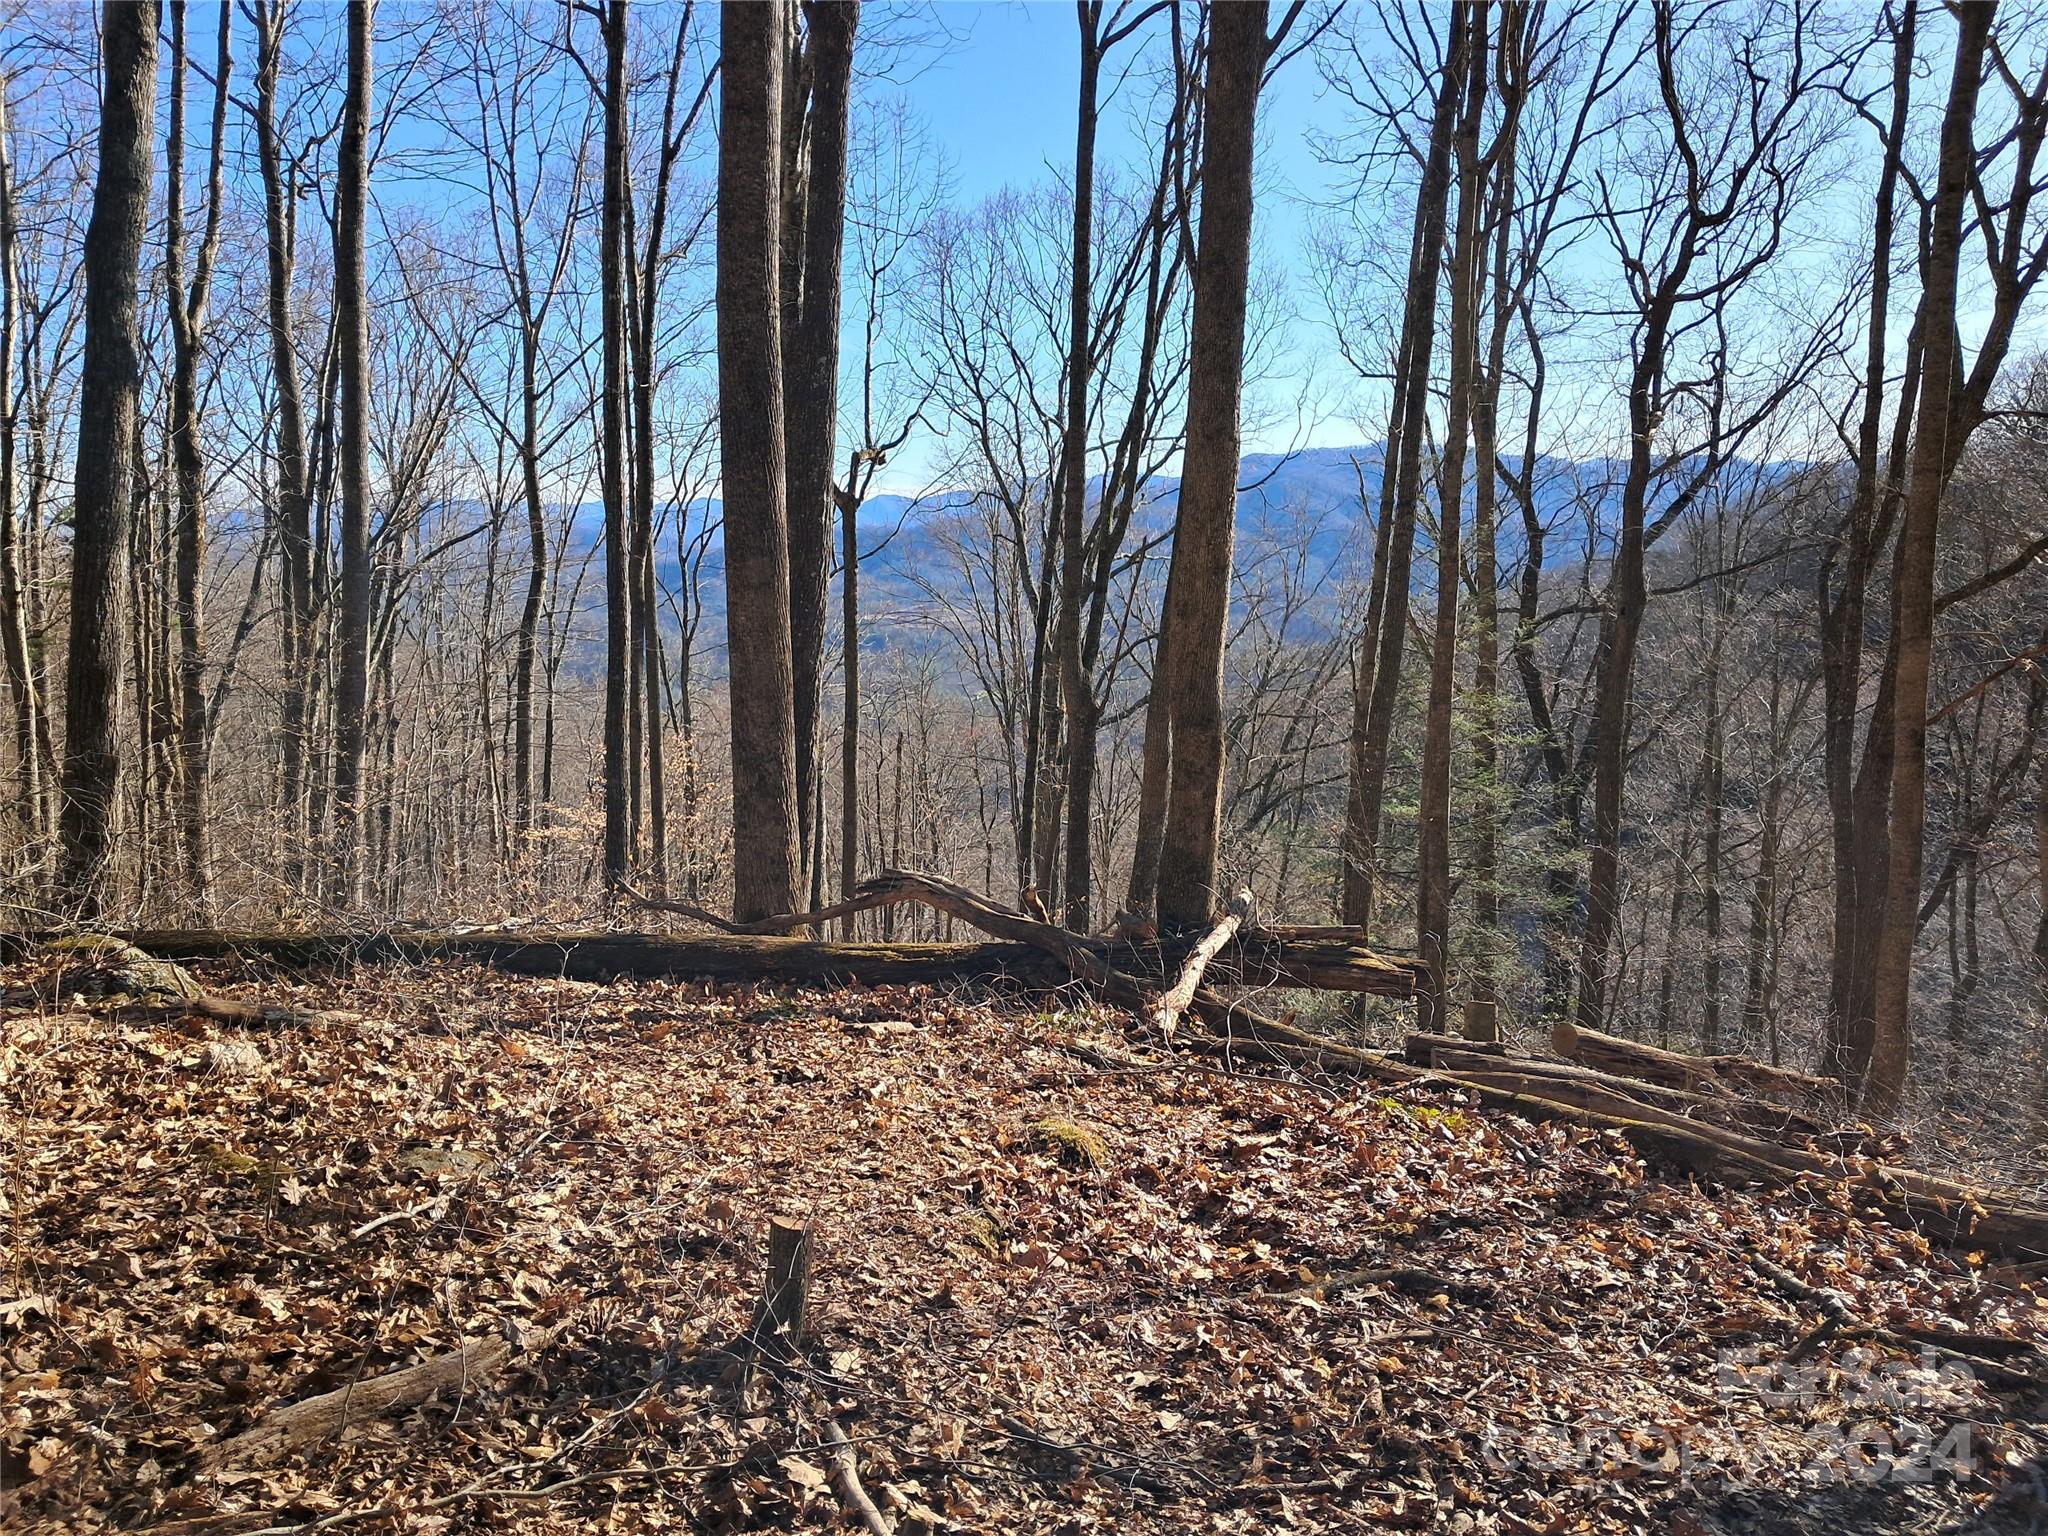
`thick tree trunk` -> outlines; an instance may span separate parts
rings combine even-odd
[[[138,347],[138,267],[147,225],[152,178],[158,20],[156,0],[104,7],[101,19],[103,79],[97,177],[84,250],[85,336],[81,364],[74,505],[58,900],[82,917],[96,916],[108,901],[119,777],[124,609],[141,369]]]
[[[722,7],[722,88],[717,241],[717,328],[727,576],[734,814],[735,912],[757,918],[796,906],[799,866],[779,297],[780,120],[784,6],[772,4]]]
[[[1875,943],[1883,907],[1882,875],[1888,860],[1890,668],[1886,668],[1868,726],[1862,724],[1864,650],[1869,582],[1896,510],[1896,495],[1916,394],[1922,329],[1916,324],[1908,338],[1906,367],[1889,456],[1882,457],[1896,196],[1903,167],[1910,113],[1917,27],[1917,0],[1905,0],[1894,26],[1891,102],[1873,214],[1863,407],[1857,437],[1854,484],[1844,521],[1841,586],[1832,600],[1823,589],[1820,605],[1824,723],[1823,745],[1833,841],[1834,933],[1829,1003],[1822,1054],[1825,1069],[1859,1082],[1867,1069],[1874,1038]],[[1860,773],[1855,759],[1859,730],[1867,730],[1870,746]]]
[[[1995,6],[1989,3],[1959,9],[1954,69],[1943,125],[1933,215],[1923,257],[1923,366],[1916,432],[1910,459],[1892,598],[1895,674],[1889,870],[1883,924],[1878,943],[1873,1051],[1860,1103],[1873,1118],[1890,1117],[1900,1106],[1909,1069],[1913,952],[1923,871],[1928,684],[1935,606],[1934,569],[1941,500],[1952,464],[1947,439],[1955,422],[1959,379],[1963,373],[1955,328],[1964,214],[1974,167],[1974,113]]]
[[[860,9],[857,0],[811,0],[806,4],[809,101],[802,197],[785,215],[800,214],[800,229],[786,232],[783,249],[802,253],[798,280],[792,327],[785,346],[785,419],[794,737],[799,844],[808,865],[821,804],[819,748],[837,412],[842,257],[848,153],[848,121],[855,43]]]
[[[1180,928],[1206,926],[1216,904],[1224,754],[1222,707],[1224,644],[1231,582],[1240,438],[1239,419],[1253,205],[1252,171],[1257,99],[1267,53],[1265,0],[1213,8],[1205,93],[1201,216],[1194,285],[1186,444],[1167,615],[1173,764],[1158,874],[1158,912],[1163,925]]]
[[[362,797],[366,767],[372,585],[371,554],[372,511],[369,460],[369,333],[365,246],[369,130],[372,107],[374,0],[350,0],[347,16],[347,85],[339,153],[335,263],[335,298],[340,390],[341,570],[336,652],[333,899],[347,906],[360,901],[363,892]]]

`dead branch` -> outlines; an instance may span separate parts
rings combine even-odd
[[[871,1536],[893,1536],[893,1529],[860,1484],[853,1449],[837,1422],[828,1419],[824,1425],[823,1438],[830,1451],[829,1460],[834,1486],[847,1510]]]
[[[515,1352],[503,1337],[466,1341],[461,1347],[422,1362],[304,1400],[272,1409],[247,1431],[217,1445],[202,1458],[202,1468],[214,1472],[231,1465],[261,1465],[274,1462],[297,1448],[341,1434],[350,1424],[415,1407],[443,1393],[462,1393],[484,1384],[503,1371]]]
[[[1161,998],[1152,1015],[1152,1022],[1164,1038],[1171,1039],[1181,1015],[1192,1003],[1207,968],[1216,955],[1250,919],[1253,898],[1249,889],[1242,889],[1230,902],[1212,927],[1191,952],[1176,982]]]

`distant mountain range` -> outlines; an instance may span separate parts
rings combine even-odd
[[[1385,455],[1383,443],[1245,456],[1241,463],[1237,526],[1241,560],[1266,552],[1300,551],[1304,577],[1310,580],[1362,569],[1370,554],[1370,533],[1377,513]],[[863,644],[878,647],[911,630],[927,631],[946,600],[969,604],[973,595],[956,550],[974,537],[974,493],[963,489],[934,492],[918,499],[890,493],[872,496],[861,510]],[[1535,495],[1549,538],[1547,560],[1574,560],[1617,520],[1624,463],[1607,457],[1577,461],[1543,456],[1535,463]],[[1152,481],[1133,523],[1127,548],[1171,529],[1180,482],[1163,476]],[[704,563],[705,650],[722,652],[724,600],[722,549],[715,536]],[[1505,569],[1523,550],[1519,508],[1504,494],[1499,503],[1501,557]],[[594,547],[601,533],[602,509],[589,505],[577,516],[575,537],[580,552]],[[719,516],[719,504],[714,499],[691,505],[691,524]],[[680,579],[671,541],[659,575],[671,585]],[[1417,578],[1428,579],[1428,540],[1418,539]],[[1761,466],[1766,477],[1790,471],[1791,465]],[[1519,474],[1519,459],[1509,459],[1510,471]]]

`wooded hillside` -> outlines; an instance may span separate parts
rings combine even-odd
[[[17,1156],[0,1331],[0,1520],[249,1536],[363,1527],[1027,1529],[1966,1530],[2039,1519],[2048,1369],[2034,1343],[2048,1242],[2048,491],[2048,0],[1142,0],[865,6],[858,0],[21,0],[0,15],[0,1088]]]

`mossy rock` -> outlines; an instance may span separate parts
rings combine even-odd
[[[115,936],[93,933],[83,933],[49,941],[44,951],[58,959],[58,981],[65,995],[81,995],[94,1000],[147,1002],[192,1001],[203,995],[203,988],[181,965],[157,958]]]

